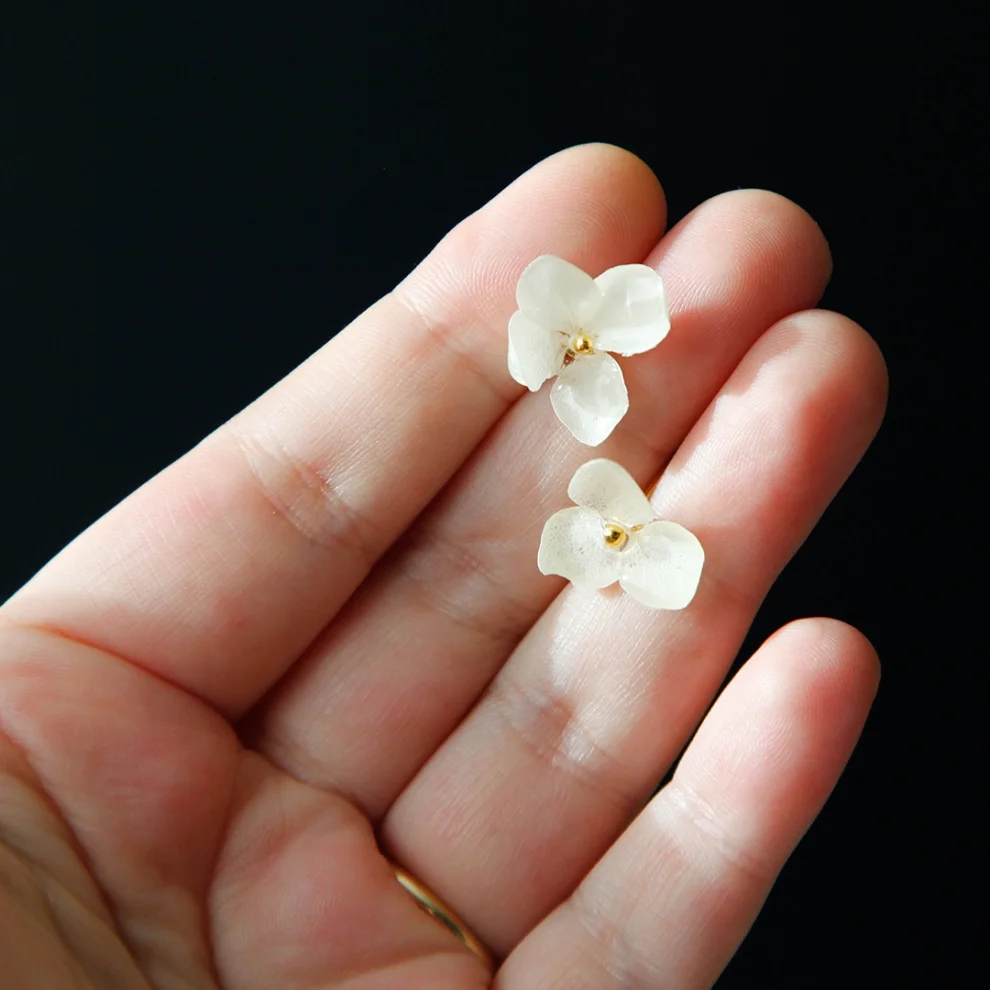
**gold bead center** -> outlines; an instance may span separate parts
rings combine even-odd
[[[603,538],[606,546],[616,550],[620,549],[625,545],[628,540],[628,535],[624,528],[614,523],[606,523],[603,530]]]
[[[570,350],[577,355],[589,355],[594,353],[594,347],[591,338],[583,332],[579,332],[570,340]]]

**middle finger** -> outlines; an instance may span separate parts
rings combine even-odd
[[[721,195],[701,205],[665,237],[646,261],[662,273],[671,302],[672,331],[656,351],[625,362],[631,409],[608,442],[593,450],[578,443],[557,423],[544,390],[517,403],[411,533],[375,571],[369,581],[268,702],[255,727],[256,745],[280,766],[303,780],[346,793],[374,818],[379,818],[423,763],[466,714],[518,640],[559,591],[562,582],[542,577],[535,564],[542,523],[557,508],[575,467],[593,457],[612,457],[645,483],[659,471],[756,337],[778,318],[817,302],[830,270],[827,246],[816,224],[794,204],[769,192],[743,191]]]

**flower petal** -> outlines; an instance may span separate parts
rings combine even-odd
[[[517,285],[516,296],[519,309],[535,322],[549,329],[570,333],[586,327],[602,304],[602,292],[590,276],[572,264],[554,256],[544,255],[534,260],[523,272]]]
[[[605,352],[576,358],[560,371],[551,391],[551,403],[558,417],[580,442],[595,447],[606,439],[628,410],[629,400],[621,369],[615,360]]]
[[[704,562],[704,551],[696,537],[678,524],[667,521],[656,521],[646,526],[632,537],[629,545],[621,554],[621,586],[629,595],[650,608],[675,610],[685,608],[693,598],[699,583]]]
[[[562,367],[566,350],[566,340],[557,333],[537,324],[518,310],[510,319],[508,330],[508,368],[513,378],[533,391],[539,390],[545,380],[557,374]]]
[[[657,345],[669,332],[670,320],[662,278],[647,265],[632,264],[611,268],[594,280],[604,295],[603,304],[596,314],[589,330],[597,349],[614,352],[627,356],[648,351]]]
[[[538,555],[538,566],[542,573],[559,575],[569,580],[577,587],[590,590],[604,588],[614,583],[619,577],[621,552],[609,548],[604,544],[602,519],[594,510],[578,507],[570,507],[557,512],[545,523]]]
[[[636,481],[623,467],[611,460],[600,458],[585,463],[577,469],[568,487],[568,496],[578,505],[595,511],[605,520],[616,522],[627,528],[645,525],[654,521],[654,513],[648,499]]]
[[[508,343],[507,365],[511,377],[520,384],[525,385],[526,383],[522,377],[522,373],[518,357],[510,336]]]

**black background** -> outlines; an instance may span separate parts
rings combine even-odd
[[[875,712],[832,801],[792,860],[719,987],[958,986],[959,947],[944,940],[968,881],[966,844],[978,828],[961,768],[966,720],[958,706],[986,652],[964,644],[966,581],[952,576],[953,544],[970,541],[979,521],[954,494],[978,495],[979,421],[960,378],[986,331],[974,308],[984,158],[977,160],[986,77],[976,57],[975,29],[943,4],[920,21],[871,8],[873,20],[821,7],[785,16],[747,7],[731,22],[717,6],[620,3],[607,5],[321,4],[222,14],[206,5],[38,5],[8,39],[10,82],[3,169],[0,419],[4,451],[0,493],[0,599],[8,595],[79,530],[286,372],[403,276],[449,227],[546,154],[589,139],[619,143],[646,159],[666,187],[672,223],[709,194],[758,185],[789,195],[816,216],[832,246],[836,272],[823,304],[852,316],[876,336],[888,359],[892,385],[889,417],[873,448],[766,602],[744,653],[780,624],[801,615],[826,613],[859,625],[876,644],[886,668]]]

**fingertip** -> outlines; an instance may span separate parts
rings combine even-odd
[[[618,178],[637,188],[644,198],[651,198],[658,210],[665,211],[666,207],[665,193],[659,178],[651,167],[639,156],[625,148],[605,142],[593,142],[575,146],[572,149],[594,157],[601,163],[601,167],[610,171]]]
[[[863,385],[862,394],[873,398],[876,406],[876,418],[878,426],[886,407],[889,391],[889,373],[885,358],[875,338],[857,322],[842,314],[827,310],[816,310],[827,319],[836,333],[841,334],[854,360],[860,381]]]
[[[657,175],[640,157],[623,148],[609,143],[592,142],[569,147],[549,156],[530,169],[528,174],[533,173],[553,175],[562,184],[577,182],[583,185],[588,184],[602,191],[599,203],[606,212],[611,223],[624,230],[637,245],[629,259],[640,262],[653,247],[665,229],[667,214],[665,193]]]
[[[795,661],[800,662],[814,683],[804,685],[808,696],[820,700],[835,690],[846,708],[851,698],[865,701],[867,708],[876,695],[881,675],[881,667],[878,655],[870,640],[857,628],[841,620],[825,617],[809,617],[792,621],[773,634],[760,649],[761,654],[766,649],[783,658],[788,666]]]
[[[815,426],[815,433],[809,437],[808,457],[821,458],[823,438],[830,436],[842,441],[849,449],[856,448],[864,451],[880,427],[886,408],[888,392],[888,378],[886,364],[877,343],[858,323],[840,313],[819,309],[805,309],[790,314],[771,327],[756,346],[760,361],[767,362],[775,355],[802,349],[809,361],[807,368],[823,386],[815,416],[808,421]],[[846,428],[842,431],[834,429],[839,410]]]
[[[881,675],[881,665],[877,651],[867,636],[854,626],[834,618],[818,617],[809,621],[816,622],[821,630],[822,654],[831,656],[834,662],[842,665],[858,690],[859,695],[872,701],[877,691]]]
[[[744,188],[723,193],[713,199],[730,208],[726,211],[752,232],[764,235],[756,240],[764,240],[768,246],[767,258],[774,258],[775,268],[783,279],[794,275],[781,271],[778,258],[782,255],[789,257],[794,272],[802,272],[806,281],[810,275],[816,293],[814,301],[820,296],[831,277],[833,266],[829,244],[820,226],[808,212],[792,200],[776,192],[759,188]]]
[[[661,205],[664,201],[664,191],[658,177],[651,167],[639,156],[625,148],[608,142],[587,142],[571,146],[553,154],[543,161],[564,160],[572,160],[585,168],[589,167],[613,175],[617,178],[624,178],[639,186],[644,194],[652,194]]]
[[[789,227],[797,238],[817,252],[830,273],[832,268],[831,251],[826,237],[820,225],[807,210],[790,198],[774,191],[757,186],[728,191],[722,195],[740,200],[754,216],[764,216],[776,225]]]

